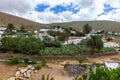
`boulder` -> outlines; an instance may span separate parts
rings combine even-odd
[[[33,72],[32,70],[28,70],[26,73],[29,79],[30,77],[31,79],[31,76]]]
[[[15,77],[16,79],[20,77],[21,72],[19,71],[18,70],[15,74]]]
[[[34,67],[31,65],[29,65],[25,68],[28,69],[32,69]]]
[[[25,68],[23,69],[21,69],[20,72],[23,73],[27,71],[29,69]]]

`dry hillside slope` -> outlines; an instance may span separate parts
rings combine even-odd
[[[49,24],[53,26],[54,25],[59,25],[63,27],[71,27],[77,30],[82,30],[83,26],[86,24],[88,24],[94,28],[92,29],[98,30],[102,30],[111,31],[115,31],[120,32],[120,22],[110,21],[103,20],[99,21],[79,21],[71,22],[61,23],[57,23]]]
[[[45,27],[50,26],[58,25],[64,27],[71,27],[77,30],[82,30],[83,26],[86,24],[88,24],[94,28],[92,29],[99,30],[114,31],[120,32],[120,22],[110,21],[103,20],[99,21],[77,21],[71,22],[59,23],[45,24],[39,23],[32,21],[19,17],[8,14],[1,12],[0,13],[0,25],[7,25],[8,23],[12,23],[18,27],[22,25],[23,25],[28,29],[37,29]]]
[[[32,21],[19,17],[11,15],[12,14],[8,14],[1,12],[0,13],[0,25],[7,25],[8,23],[12,23],[13,24],[17,27],[22,26],[20,25],[24,25],[27,29],[38,29],[46,26],[43,24]]]

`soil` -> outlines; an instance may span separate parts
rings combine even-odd
[[[34,73],[32,77],[33,77],[33,80],[40,80],[40,79],[43,73],[44,74],[47,76],[49,73],[50,77],[54,77],[55,79],[56,80],[72,80],[72,78],[68,76],[63,67],[64,67],[64,64],[67,63],[78,64],[78,61],[74,59],[64,59],[66,60],[61,60],[61,62],[56,62],[58,63],[52,62],[48,63],[48,66],[51,68],[46,68],[44,67],[41,69],[36,73]],[[15,73],[20,65],[14,65],[16,66],[11,65],[7,65],[4,63],[0,62],[0,80],[6,80],[11,77],[14,76]],[[98,63],[103,63],[105,61],[112,61],[112,62],[120,60],[120,54],[116,54],[118,55],[112,55],[100,56],[92,57],[88,57],[88,60],[85,62],[83,63],[90,64],[91,64],[95,62]]]
[[[10,65],[8,65],[4,63],[0,62],[0,80],[6,80],[11,77],[14,76],[14,75],[17,70],[19,66],[20,65],[14,65],[16,66]]]

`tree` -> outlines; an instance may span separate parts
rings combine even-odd
[[[4,50],[13,50],[13,48],[15,44],[14,39],[10,37],[3,37],[1,41],[2,45],[1,48]]]
[[[92,35],[90,39],[87,40],[87,45],[90,49],[91,51],[91,55],[93,55],[95,51],[96,48],[99,52],[103,47],[103,42],[100,36],[96,35]]]
[[[87,24],[83,26],[83,32],[87,34],[89,34],[91,32],[92,28],[93,27],[89,26],[89,24]]]
[[[13,33],[14,28],[15,29],[14,25],[12,23],[8,23],[7,27],[6,32],[7,33],[10,35],[14,34]]]
[[[25,27],[22,25],[20,28],[21,33],[22,32],[25,32]]]

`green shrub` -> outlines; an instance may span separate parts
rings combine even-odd
[[[14,39],[10,37],[3,37],[1,40],[1,44],[2,44],[1,48],[4,50],[13,50],[13,48],[15,44]]]
[[[20,67],[27,67],[27,64],[21,64]]]
[[[83,52],[85,54],[89,52],[90,51],[89,48],[85,47],[87,46],[75,45],[70,45],[68,46],[63,46],[58,48],[52,47],[47,47],[44,49],[40,50],[40,53],[38,53],[42,56],[47,55],[54,55],[54,56],[59,55],[63,55],[66,56],[64,55],[72,56],[76,55],[80,53],[82,54]]]
[[[48,74],[46,78],[44,74],[42,74],[42,76],[40,80],[56,80],[52,77],[51,79]]]
[[[13,64],[11,65],[19,64],[20,63],[20,59],[17,57],[13,57],[9,59],[8,64]]]
[[[42,66],[47,66],[47,60],[44,58],[42,58],[41,61]]]
[[[100,66],[96,66],[96,71],[95,72],[92,70],[92,67],[90,68],[90,72],[89,72],[89,79],[88,80],[120,80],[120,77],[119,76],[120,76],[120,68],[109,70],[107,68],[104,68]],[[78,77],[72,80],[86,80],[88,76],[87,76],[87,73],[83,74],[81,77]],[[81,77],[83,77],[81,78]],[[84,78],[82,79],[82,78]]]
[[[84,61],[86,60],[86,56],[84,55],[80,55],[77,57],[77,61],[78,60],[80,64]]]
[[[24,62],[25,64],[29,64],[29,60],[30,62],[29,58],[24,58]]]
[[[36,64],[37,62],[38,61],[32,60],[31,60],[30,64]]]
[[[34,66],[36,67],[34,68],[38,70],[42,68],[42,64],[37,64]]]

